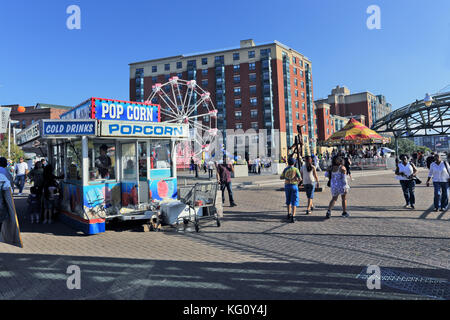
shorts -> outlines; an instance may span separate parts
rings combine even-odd
[[[308,199],[312,199],[314,198],[315,184],[305,184],[304,187],[306,194],[306,195]]]
[[[55,207],[55,200],[52,200],[44,199],[44,209],[47,210],[53,210]]]
[[[298,185],[296,184],[285,184],[286,206],[287,205],[299,206],[299,200],[298,189]]]

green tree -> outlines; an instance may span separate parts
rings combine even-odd
[[[20,157],[24,157],[24,153],[23,150],[12,141],[10,147],[10,155],[8,158],[8,136],[4,134],[4,137],[0,144],[0,156],[9,159],[11,159],[14,163],[19,162]]]
[[[399,137],[398,142],[399,155],[404,154],[411,154],[415,151],[422,151],[420,152],[432,151],[428,148],[423,146],[419,146],[415,145],[413,141],[411,139],[405,138],[400,138]],[[395,139],[391,139],[391,143],[386,146],[389,148],[395,150]]]

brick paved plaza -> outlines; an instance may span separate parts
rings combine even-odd
[[[330,220],[323,219],[330,196],[328,187],[321,193],[316,193],[316,208],[311,215],[305,216],[305,194],[301,192],[300,221],[290,224],[285,222],[284,192],[280,191],[282,183],[277,176],[263,176],[235,179],[235,198],[238,206],[230,209],[227,198],[222,226],[218,228],[213,221],[203,223],[200,233],[167,231],[163,232],[145,232],[138,225],[114,226],[103,234],[92,236],[79,234],[61,223],[50,225],[31,225],[22,218],[26,212],[25,198],[16,200],[24,245],[23,249],[0,243],[0,299],[331,299],[449,299],[450,212],[432,212],[433,190],[422,185],[416,187],[416,210],[402,209],[404,202],[400,186],[390,171],[372,171],[363,173],[355,172],[349,196],[349,218],[340,217],[340,202]],[[383,272],[417,278],[414,284],[397,280],[382,281],[380,290],[367,290],[364,270],[368,265],[379,265]],[[78,265],[81,269],[81,290],[69,290],[66,285],[68,265]],[[426,171],[421,170],[419,176],[425,182]],[[322,187],[326,184],[321,172]],[[430,284],[429,278],[433,278],[436,283]]]

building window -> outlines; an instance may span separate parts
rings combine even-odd
[[[299,120],[300,118],[299,114],[300,113],[296,112],[296,119]]]
[[[298,97],[298,90],[295,90],[295,96]]]
[[[152,66],[152,70],[153,74],[155,72],[157,72],[157,66]]]
[[[253,51],[248,51],[248,58],[255,58],[255,51],[251,50]]]
[[[233,65],[233,71],[235,72],[239,72],[240,70],[240,66],[238,63],[237,65]]]
[[[182,79],[183,75],[182,73],[177,73],[177,77],[180,79]]]
[[[170,77],[169,73],[168,75],[165,75],[165,79],[167,83],[168,82],[170,78]],[[170,87],[170,86],[169,85],[169,87]]]
[[[239,120],[242,118],[242,112],[240,111],[236,111],[235,114],[235,118]]]
[[[208,74],[208,69],[202,69],[202,76],[207,76]]]
[[[256,106],[257,104],[257,98],[250,98],[250,103],[252,106]]]
[[[206,123],[208,123],[210,120],[210,116],[209,115],[205,115],[203,118],[203,122]]]
[[[240,83],[240,75],[237,75],[233,76],[233,82],[236,83]]]
[[[303,66],[303,61],[301,60],[300,59],[299,63],[302,68]]]
[[[256,86],[252,85],[254,86],[250,86],[249,88],[250,90],[250,94],[256,94]]]
[[[301,81],[301,88],[304,88],[304,83],[305,82]]]
[[[302,103],[302,110],[305,110],[305,103]]]
[[[154,84],[158,82],[156,75],[155,77],[152,77],[152,83]]]
[[[251,128],[255,130],[258,130],[258,122],[252,122],[251,124]]]
[[[250,74],[249,75],[249,81],[252,82],[256,82],[256,74],[254,73]]]
[[[241,99],[235,99],[234,102],[234,106],[237,107],[241,107]]]
[[[303,77],[303,70],[300,70],[300,76]]]
[[[292,60],[293,64],[296,64],[296,57],[294,56],[293,55]]]
[[[302,117],[305,122],[306,120],[306,115],[304,114],[303,113]]]
[[[241,88],[239,87],[234,87],[234,95],[240,95],[241,93]]]
[[[177,69],[181,69],[182,67],[182,62],[177,62],[176,67],[177,65]]]
[[[297,69],[295,66],[293,69],[293,73],[296,74],[297,74]]]
[[[298,81],[295,77],[294,79],[294,85],[297,86],[298,86]]]
[[[164,71],[169,71],[170,69],[170,64],[165,64],[164,69],[166,70]]]
[[[202,83],[202,87],[206,88],[208,85],[208,79],[203,79],[201,83]]]
[[[256,118],[258,114],[258,110],[251,110],[251,118]]]
[[[254,63],[249,63],[249,70],[256,70],[256,64]]]
[[[301,92],[301,96],[304,100],[305,97],[304,92]]]
[[[327,130],[327,134],[330,134],[330,131],[328,127]]]
[[[327,119],[327,125],[329,125],[329,119]]]
[[[240,58],[240,57],[239,53],[233,53],[233,60],[239,60]]]
[[[236,123],[235,126],[236,129],[242,129],[243,128],[242,123]]]
[[[263,57],[266,57],[270,55],[271,51],[271,49],[269,48],[265,49],[261,49],[260,51],[260,55]]]
[[[297,101],[295,101],[295,106],[298,110],[299,106],[299,102]]]
[[[203,58],[201,59],[202,65],[207,65],[208,63],[208,59],[207,58]]]
[[[326,109],[326,115],[328,115],[328,109]]]
[[[224,61],[224,57],[223,55],[221,56],[215,56],[215,62],[218,63],[222,63],[223,65]]]

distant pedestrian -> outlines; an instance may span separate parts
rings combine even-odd
[[[428,178],[426,184],[428,188],[430,180],[433,177],[434,195],[434,211],[438,211],[440,206],[442,212],[443,211],[447,210],[448,204],[448,194],[450,174],[450,168],[449,164],[445,161],[440,159],[439,154],[435,153],[435,161],[431,163]]]
[[[428,169],[430,169],[431,163],[435,161],[434,154],[434,152],[430,152],[432,153],[426,158],[426,164]]]
[[[28,166],[23,157],[22,156],[19,160],[19,162],[15,166],[16,177],[14,186],[17,186],[19,189],[19,194],[17,195],[23,195],[23,189],[25,185],[25,180],[26,176],[28,173]],[[16,187],[13,187],[13,193],[15,188]]]
[[[343,211],[342,216],[345,217],[349,217],[349,214],[347,212],[347,201],[346,197],[350,187],[347,182],[346,173],[346,169],[344,165],[343,159],[339,156],[335,156],[332,160],[332,165],[330,169],[324,175],[329,178],[329,184],[331,191],[332,198],[329,205],[326,215],[327,220],[331,217],[331,212],[340,194],[342,201],[342,207]]]
[[[305,164],[301,168],[300,172],[308,201],[307,205],[306,214],[307,216],[313,209],[314,211],[313,201],[315,188],[319,188],[319,180],[317,175],[316,168],[312,165],[312,161],[311,157],[307,156],[305,158]]]
[[[411,207],[411,209],[414,209],[415,201],[415,196],[414,192],[416,183],[414,179],[417,172],[415,165],[411,162],[408,161],[409,159],[407,155],[401,155],[400,158],[401,161],[398,163],[395,174],[397,175],[397,179],[401,181],[400,182],[406,203],[403,208]]]
[[[284,169],[279,179],[285,179],[285,193],[287,209],[287,217],[290,222],[293,223],[295,222],[296,207],[299,206],[298,184],[302,181],[301,175],[299,171],[295,166],[295,159],[291,157],[288,160],[288,167]]]
[[[43,177],[44,175],[43,193],[44,215],[44,219],[43,224],[47,223],[51,224],[54,213],[57,205],[58,191],[58,186],[57,179],[63,178],[63,176],[57,178],[53,173],[53,166],[49,163],[44,169]]]
[[[193,158],[191,156],[190,163],[190,173],[194,173],[195,169],[195,163]]]
[[[211,159],[208,163],[208,168],[209,178],[210,180],[213,176],[214,166],[215,166],[213,161]]]
[[[234,201],[232,189],[231,173],[234,173],[234,168],[231,162],[227,164],[227,159],[228,158],[224,157],[223,163],[219,163],[216,168],[217,174],[217,178],[219,182],[221,191],[222,193],[222,199],[223,205],[225,202],[225,189],[227,189],[231,208],[237,205]]]
[[[344,161],[344,165],[346,169],[346,173],[350,178],[351,181],[352,179],[350,167],[352,164],[352,162],[349,155],[347,155],[346,157],[345,155]]]

